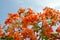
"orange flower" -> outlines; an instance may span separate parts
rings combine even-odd
[[[25,10],[25,8],[19,8],[18,11],[19,16],[22,12],[23,14]]]
[[[14,40],[22,40],[20,37],[20,33],[19,32],[15,32],[14,35]]]
[[[43,20],[42,22],[42,26],[46,28],[47,27],[49,26],[47,22],[45,21],[47,20]]]
[[[32,29],[24,28],[24,30],[20,33],[24,36],[22,37],[25,38],[27,37],[31,39],[37,39],[35,37],[37,36],[34,35],[34,31]]]
[[[6,30],[9,32],[13,31],[14,28],[12,27],[10,27]]]
[[[50,25],[56,25],[56,20],[52,19],[52,24]]]
[[[40,20],[39,19],[39,16],[34,14],[32,14],[29,16],[29,20],[33,22],[36,21]]]
[[[28,8],[28,13],[30,14],[34,14],[33,10],[30,8]]]
[[[43,34],[44,34],[48,36],[50,36],[50,35],[53,31],[52,27],[48,27],[44,29]]]
[[[0,23],[0,29],[2,29],[2,25]]]
[[[45,7],[44,11],[44,15],[45,14],[47,18],[51,18],[56,20],[58,17],[59,11],[57,11],[54,9],[47,7]],[[57,15],[57,13],[58,13],[58,14]]]
[[[17,14],[8,14],[10,18],[14,20],[18,20],[19,19],[19,15]]]
[[[26,38],[30,38],[30,40],[37,40],[37,37],[40,36],[39,30],[40,32],[40,29],[43,34],[44,34],[43,37],[45,35],[49,37],[50,37],[51,33],[54,32],[52,28],[52,25],[56,25],[57,21],[59,24],[60,20],[60,12],[55,10],[56,9],[48,8],[50,7],[45,7],[45,8],[43,12],[43,13],[36,14],[38,13],[34,14],[36,13],[30,8],[27,9],[27,11],[23,8],[19,8],[18,12],[15,14],[10,13],[9,12],[8,17],[5,21],[6,28],[7,27],[9,27],[5,30],[7,30],[7,33],[10,33],[6,35],[4,32],[6,31],[4,30],[3,30],[5,26],[2,28],[1,24],[0,27],[0,36],[3,37],[7,36],[7,37],[11,38],[13,35],[14,39],[15,40],[22,40],[20,36],[21,35],[22,35],[23,39],[24,40]],[[37,30],[38,33],[36,35],[34,29],[32,28],[29,29],[28,26],[31,25],[36,27],[35,23],[36,25],[37,23],[37,28],[39,26],[39,22],[41,26],[40,25],[38,32]],[[56,30],[56,32],[60,33],[60,25]],[[42,23],[43,24],[40,23],[41,21]],[[23,14],[22,15],[22,13],[23,13]],[[36,28],[35,27],[35,29],[36,29]],[[20,33],[21,31],[21,34]],[[42,38],[42,35],[41,36]]]
[[[14,31],[12,29],[12,32],[11,30],[7,36],[10,38],[14,35]]]
[[[23,23],[29,23],[30,21],[28,17],[26,17],[23,19]]]
[[[46,17],[44,13],[43,13],[39,16],[41,16],[42,20],[46,20]]]
[[[25,17],[24,19],[23,17],[22,24],[22,28],[26,28],[30,21],[28,18],[29,17]]]
[[[1,37],[3,33],[2,30],[2,25],[0,23],[0,35]]]
[[[58,22],[60,23],[60,15],[58,18]]]
[[[10,18],[8,18],[5,20],[5,24],[12,24],[12,19]]]
[[[30,40],[37,40],[36,36],[31,36]]]
[[[33,23],[38,21],[39,19],[38,15],[32,14],[28,16],[26,16],[23,20],[23,26],[25,24],[26,25]],[[28,24],[26,24],[26,23],[27,23]]]
[[[45,7],[44,12],[47,17],[51,17],[52,12],[51,11],[52,9],[48,7]]]

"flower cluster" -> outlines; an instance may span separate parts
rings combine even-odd
[[[47,40],[57,40],[60,36],[59,37],[60,33],[60,12],[59,11],[52,8],[46,7],[43,9],[43,13],[39,12],[41,13],[37,13],[35,12],[30,8],[27,9],[23,8],[19,8],[17,12],[18,13],[8,13],[8,17],[5,21],[4,23],[6,24],[3,26],[0,24],[0,39],[2,40],[40,40],[40,38]],[[55,31],[57,32],[54,32],[53,28],[51,27],[58,25],[58,27]],[[31,28],[31,26],[32,26],[32,27]],[[27,39],[27,38],[28,38],[29,39]]]

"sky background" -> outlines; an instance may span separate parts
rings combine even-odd
[[[31,8],[35,11],[37,12],[41,12],[42,10],[45,6],[52,7],[52,8],[60,10],[60,0],[0,0],[0,24],[4,25],[4,23],[5,19],[9,16],[8,15],[9,12],[14,13],[18,11],[18,8]],[[55,28],[54,27],[54,29],[55,29]]]

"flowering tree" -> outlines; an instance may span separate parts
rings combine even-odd
[[[6,24],[2,27],[1,23],[0,26],[0,40],[28,40],[26,39],[33,40],[41,40],[39,39],[44,40],[42,39],[49,40],[56,40],[60,38],[60,12],[57,10],[47,7],[46,6],[43,10],[43,13],[39,12],[41,13],[37,13],[35,12],[30,8],[26,9],[24,8],[19,8],[17,13],[11,14],[13,13],[8,13],[8,17],[5,21],[4,23]],[[55,26],[58,25],[58,27],[55,31],[56,31],[55,33],[54,30],[53,31],[52,27]]]

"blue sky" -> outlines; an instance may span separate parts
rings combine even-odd
[[[18,8],[23,8],[21,7],[25,8],[28,8],[29,7],[33,9],[34,11],[38,12],[42,11],[42,9],[46,6],[53,7],[51,8],[59,9],[60,11],[60,0],[0,0],[0,22],[3,26],[4,22],[4,21],[7,17],[9,12],[15,13],[16,11],[17,13]]]

